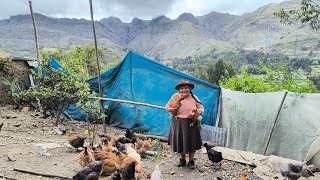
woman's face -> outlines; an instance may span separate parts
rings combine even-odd
[[[186,97],[190,95],[190,87],[188,86],[182,86],[179,88],[179,92],[182,96]]]

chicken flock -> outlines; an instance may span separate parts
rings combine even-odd
[[[91,142],[89,145],[85,145],[85,137],[80,136],[73,132],[69,131],[66,132],[67,139],[70,145],[77,149],[83,147],[80,153],[78,162],[83,168],[77,174],[72,177],[76,180],[89,179],[98,179],[102,175],[107,176],[111,175],[113,180],[123,180],[140,179],[143,175],[143,163],[141,160],[141,155],[144,155],[146,152],[151,150],[151,139],[142,140],[136,137],[136,136],[130,129],[126,129],[125,136],[121,136],[117,137],[104,134],[98,135],[101,139],[102,143],[101,145],[94,145]]]
[[[73,176],[73,180],[98,180],[101,175],[108,176],[113,180],[130,180],[141,179],[144,175],[144,179],[155,180],[161,179],[161,172],[158,165],[152,173],[144,173],[143,170],[144,166],[140,156],[143,155],[152,148],[152,144],[151,139],[142,140],[137,137],[130,129],[126,129],[125,136],[121,136],[117,137],[104,134],[99,134],[102,144],[94,146],[92,142],[88,145],[85,145],[86,137],[79,136],[78,134],[68,130],[66,134],[69,144],[78,150],[82,146],[82,150],[79,155],[79,163],[83,168],[78,173]],[[296,180],[303,176],[304,177],[312,176],[312,173],[303,168],[304,164],[286,164],[281,170],[282,176],[292,180]],[[208,158],[213,164],[214,168],[221,168],[221,161],[223,160],[222,153],[209,146],[207,143],[204,143]],[[248,171],[243,170],[240,175],[240,180],[246,180],[248,175]]]

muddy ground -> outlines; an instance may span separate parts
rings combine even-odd
[[[60,135],[61,131],[57,128],[52,127],[54,120],[50,118],[44,119],[40,117],[40,114],[32,110],[25,112],[13,109],[13,106],[0,107],[0,123],[4,124],[0,132],[0,179],[39,180],[60,179],[62,178],[55,178],[45,177],[16,171],[13,169],[18,169],[41,173],[61,176],[71,178],[81,167],[78,163],[78,159],[79,153],[69,146],[65,135]],[[226,160],[222,160],[222,166],[219,170],[213,168],[204,151],[198,151],[196,154],[196,163],[197,167],[194,171],[186,168],[179,168],[175,166],[178,160],[178,156],[172,152],[165,142],[162,147],[158,149],[159,156],[154,157],[148,156],[143,159],[144,167],[144,171],[151,173],[156,165],[159,164],[163,179],[186,180],[191,180],[198,179],[203,180],[208,179],[212,180],[217,179],[239,179],[241,171],[248,168],[249,172],[248,179],[256,180],[261,179],[254,174],[251,170],[253,168],[243,164]],[[65,124],[59,128],[75,128],[78,132],[83,134],[85,130],[85,124],[80,122],[65,122]],[[116,135],[124,134],[123,130],[107,127],[107,134]],[[40,145],[47,151],[41,152]],[[102,125],[101,124],[98,131],[102,132]],[[108,179],[111,177],[106,177],[102,179]]]

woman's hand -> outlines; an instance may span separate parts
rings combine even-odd
[[[177,108],[168,107],[167,110],[167,111],[172,113],[177,111],[179,109]]]
[[[202,114],[202,110],[201,109],[197,109],[196,111],[197,115],[201,115]]]

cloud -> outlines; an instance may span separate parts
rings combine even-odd
[[[98,20],[105,17],[114,16],[119,18],[126,22],[130,22],[135,17],[142,19],[149,19],[161,15],[165,15],[173,19],[177,18],[181,13],[186,12],[191,13],[197,16],[205,15],[212,11],[241,15],[246,12],[251,12],[264,5],[271,3],[277,3],[285,1],[283,0],[257,0],[255,1],[249,0],[175,0],[98,0],[92,0],[93,4],[94,18]],[[47,16],[75,18],[83,18],[90,19],[89,0],[32,0],[33,10],[35,12],[43,14]],[[0,9],[0,19],[8,18],[13,15],[22,14],[30,14],[30,12],[28,0],[11,0],[2,2]]]

